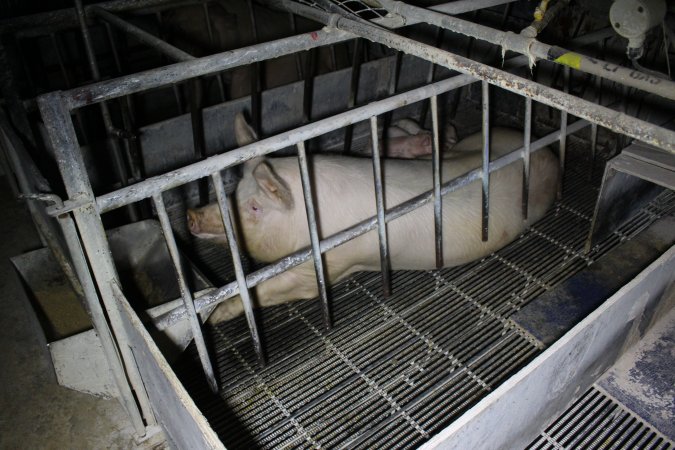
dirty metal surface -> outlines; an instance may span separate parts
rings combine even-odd
[[[585,153],[574,151],[574,139],[570,142],[564,200],[556,204],[548,214],[509,246],[488,257],[463,266],[435,271],[403,271],[392,274],[393,296],[383,297],[378,273],[359,273],[331,288],[336,327],[327,332],[323,327],[317,301],[294,302],[259,311],[269,363],[265,368],[259,366],[242,317],[213,328],[211,337],[221,392],[219,396],[211,394],[195,367],[195,352],[190,350],[176,367],[177,374],[228,448],[316,447],[347,448],[415,448],[434,435],[540,352],[535,340],[510,322],[509,317],[542,293],[562,282],[626,239],[640,232],[658,217],[671,213],[675,207],[675,195],[666,192],[644,208],[628,223],[586,255],[582,252],[597,195],[599,177],[589,184]]]
[[[649,449],[668,450],[674,448],[674,444],[634,415],[620,404],[609,397],[595,387],[591,387],[587,392],[553,423],[534,441],[526,449],[535,450],[571,448],[634,449]]]

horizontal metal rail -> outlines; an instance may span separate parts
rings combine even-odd
[[[471,75],[479,79],[560,110],[573,111],[575,116],[580,117],[614,131],[648,143],[675,154],[675,132],[565,93],[530,80],[437,48],[376,27],[367,25],[338,16],[328,14],[320,10],[287,0],[267,0],[296,14],[334,27],[340,30],[347,31],[369,40],[457,71]]]
[[[313,254],[311,248],[305,248],[283,258],[274,263],[252,273],[246,277],[246,285],[250,288],[303,263],[309,260]],[[335,248],[342,244],[377,228],[378,224],[377,216],[375,215],[329,237],[320,242],[320,249],[322,254]],[[218,304],[239,293],[238,283],[235,281],[195,297],[195,306],[198,312],[210,306]],[[389,223],[432,201],[434,196],[431,189],[385,212],[385,222]],[[441,190],[441,195],[445,195],[482,178],[482,168],[477,168],[443,184]],[[160,330],[178,322],[186,316],[186,312],[183,307],[178,307],[156,318],[155,324]],[[508,154],[490,162],[489,171],[494,172],[522,158],[526,148],[522,147]],[[530,152],[533,153],[558,141],[560,137],[560,131],[556,131],[530,144]],[[579,120],[567,126],[567,134],[573,134],[590,125],[589,121]]]
[[[388,0],[378,0],[383,6],[392,12],[443,28],[458,33],[501,46],[503,50],[510,50],[533,57],[546,60],[594,75],[670,99],[675,101],[675,82],[646,74],[637,70],[628,68],[604,61],[600,61],[581,54],[572,52],[561,47],[549,45],[538,41],[534,38],[508,31],[503,31],[426,9],[409,5],[400,1]]]
[[[121,207],[128,203],[139,201],[163,191],[209,175],[215,171],[236,165],[256,156],[261,156],[308,139],[314,138],[338,128],[369,119],[374,115],[379,115],[401,106],[414,103],[475,82],[475,78],[468,75],[457,75],[457,76],[431,84],[356,108],[353,110],[336,115],[293,130],[287,133],[277,135],[220,155],[216,155],[165,174],[152,177],[130,186],[99,196],[96,201],[99,212],[103,213]],[[65,208],[51,208],[47,211],[52,215],[57,215],[88,205],[85,201],[76,198],[65,201]],[[518,56],[506,60],[505,68],[510,69],[526,65],[528,60],[526,56]],[[587,36],[582,36],[574,41],[583,45],[595,41]],[[601,33],[591,33],[593,37],[606,36],[609,30],[605,30]],[[248,156],[252,148],[256,150]]]

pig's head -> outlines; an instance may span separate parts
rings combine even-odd
[[[292,225],[290,219],[294,204],[292,194],[288,185],[274,170],[267,158],[259,157],[246,162],[243,167],[242,176],[236,188],[236,203],[240,237],[239,244],[244,246],[247,252],[256,259],[263,261],[273,260],[286,254],[286,250],[278,249],[279,232]],[[221,243],[227,243],[219,207],[216,202],[201,208],[188,209],[187,216],[189,230],[196,237],[209,239]],[[235,119],[235,133],[238,145],[243,146],[258,140],[255,132],[246,122],[242,114],[238,114]]]

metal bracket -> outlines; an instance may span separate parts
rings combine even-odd
[[[665,188],[675,190],[675,155],[641,142],[635,142],[624,149],[622,153],[611,160],[606,165],[600,192],[595,209],[590,232],[584,251],[589,252],[600,240],[613,232],[624,222]]]

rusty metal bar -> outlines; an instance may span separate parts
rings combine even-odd
[[[438,112],[438,107],[437,96],[433,95],[430,99],[430,103],[432,116],[432,128],[433,150],[432,158],[434,191],[434,218],[435,240],[436,268],[442,268],[444,259],[443,254],[442,210],[441,181],[441,155],[439,131]]]
[[[483,80],[482,84],[482,204],[482,216],[481,235],[484,242],[488,240],[489,220],[489,177],[490,173],[488,169],[490,161],[490,120],[489,97],[489,83]]]
[[[324,322],[324,326],[328,329],[332,329],[332,323],[330,307],[327,291],[326,277],[323,262],[323,258],[320,249],[320,238],[318,232],[317,220],[315,210],[310,177],[308,167],[306,151],[304,142],[297,143],[298,155],[298,160],[300,172],[307,218],[311,245],[315,271],[317,279],[317,284]]]
[[[193,337],[196,345],[203,370],[209,386],[213,393],[218,393],[218,385],[215,379],[215,375],[205,342],[201,327],[201,322],[194,305],[192,296],[182,267],[183,263],[180,256],[171,225],[170,219],[166,210],[161,192],[153,196],[153,201],[160,223],[161,227],[177,277],[179,287],[184,306],[188,312],[188,317]]]
[[[233,211],[233,207],[230,197],[226,194],[221,175],[219,171],[215,171],[211,176],[230,250],[235,271],[236,282],[243,306],[244,312],[251,336],[254,349],[260,363],[263,367],[266,362],[265,354],[263,344],[257,326],[253,309],[253,304],[249,289],[253,285],[249,285],[243,269],[238,243],[235,237],[234,226],[232,221]]]
[[[378,135],[377,116],[372,116],[370,120],[371,129],[372,149],[373,177],[376,203],[378,232],[383,294],[385,298],[390,296],[391,292],[390,269],[389,253],[385,217],[385,207],[384,202],[382,173],[379,148]]]

